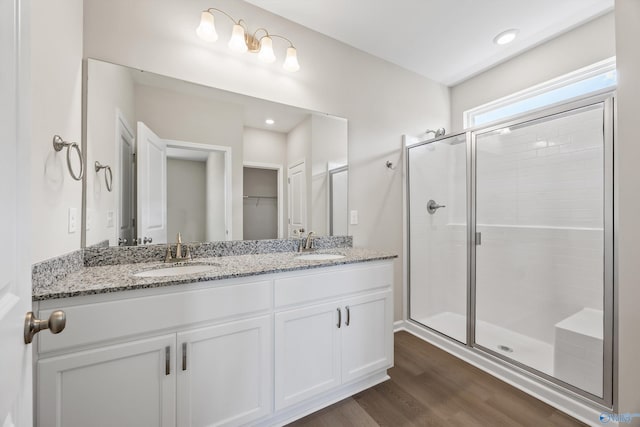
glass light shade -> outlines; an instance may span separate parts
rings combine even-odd
[[[272,39],[268,36],[264,36],[260,41],[260,50],[258,54],[258,58],[263,61],[267,63],[273,63],[276,59],[273,49],[272,43]]]
[[[201,15],[201,20],[199,25],[196,30],[196,34],[202,39],[208,42],[214,42],[218,39],[218,35],[215,28],[214,18],[213,14],[207,11],[203,11]]]
[[[297,50],[293,47],[288,47],[287,50],[286,58],[283,64],[283,68],[287,71],[292,72],[297,72],[300,68],[297,58]]]
[[[243,27],[236,23],[233,27],[232,34],[228,44],[229,48],[237,52],[242,53],[247,52],[248,48],[245,41],[245,31]]]

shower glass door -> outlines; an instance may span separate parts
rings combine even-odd
[[[560,380],[577,392],[604,398],[608,385],[603,367],[606,363],[609,334],[605,334],[608,279],[610,275],[610,247],[605,243],[610,239],[612,208],[610,194],[612,170],[610,141],[607,136],[606,103],[602,102],[534,120],[475,134],[475,345],[485,351],[553,379]]]
[[[462,134],[409,147],[407,151],[408,172],[409,282],[409,318],[440,333],[464,343],[467,342],[467,210],[466,188],[467,176],[466,136]]]

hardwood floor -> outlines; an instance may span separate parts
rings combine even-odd
[[[390,380],[297,421],[290,426],[325,426],[329,427],[346,426],[366,427],[373,426],[534,426],[580,426],[584,424],[540,401],[429,344],[406,332],[397,332],[395,336],[395,366],[389,370]]]

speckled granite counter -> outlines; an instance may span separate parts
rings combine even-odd
[[[343,254],[345,258],[317,261],[308,261],[295,259],[301,253],[285,252],[199,258],[194,259],[190,264],[210,264],[214,267],[206,272],[175,276],[147,277],[137,277],[133,274],[143,271],[172,266],[158,261],[142,263],[108,265],[82,268],[61,279],[42,287],[33,287],[33,300],[37,301],[78,296],[184,284],[187,283],[216,280],[306,269],[397,258],[397,255],[360,248],[339,248],[315,251],[315,253]]]

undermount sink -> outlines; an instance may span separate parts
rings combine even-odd
[[[186,264],[182,265],[178,265],[169,267],[159,267],[154,269],[143,271],[133,274],[136,277],[160,277],[184,275],[202,273],[215,269],[218,265],[208,264],[201,264],[195,265]]]
[[[327,254],[318,253],[314,254],[307,254],[298,256],[293,259],[299,260],[308,261],[315,261],[334,260],[344,258],[346,257],[344,255],[334,254]]]

